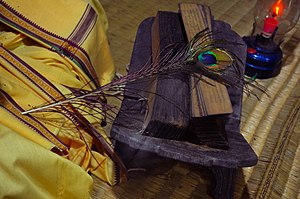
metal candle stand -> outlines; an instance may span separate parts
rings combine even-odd
[[[261,35],[251,36],[243,38],[247,46],[247,57],[245,74],[250,77],[253,77],[263,79],[273,77],[279,74],[281,69],[282,56],[282,52],[279,46],[270,38],[266,38]]]

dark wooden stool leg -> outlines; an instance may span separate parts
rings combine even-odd
[[[233,199],[234,185],[234,181],[236,172],[236,168],[230,168],[215,166],[211,167],[208,168],[211,170],[213,175],[214,181],[212,189],[212,193],[211,193],[214,199]]]

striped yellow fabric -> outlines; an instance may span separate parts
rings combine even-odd
[[[43,1],[39,0],[29,1],[9,0],[1,2],[0,11],[1,15],[0,32],[1,54],[0,59],[0,102],[0,148],[1,152],[0,163],[0,198],[10,197],[15,198],[89,198],[93,182],[88,173],[92,173],[107,183],[115,185],[115,166],[104,150],[97,152],[91,150],[92,138],[87,132],[80,130],[69,120],[60,113],[45,113],[29,115],[22,115],[21,111],[60,99],[63,95],[72,93],[69,88],[90,90],[111,81],[114,76],[115,70],[110,53],[106,36],[107,24],[106,17],[102,7],[98,1],[64,0]],[[99,124],[99,120],[93,117],[86,118],[102,136],[109,141],[106,134]],[[54,153],[58,152],[61,156]]]

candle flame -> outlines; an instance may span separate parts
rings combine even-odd
[[[273,15],[274,17],[278,16],[282,14],[283,8],[282,0],[277,0],[276,2],[272,7]]]
[[[276,15],[279,15],[279,6],[276,6]]]

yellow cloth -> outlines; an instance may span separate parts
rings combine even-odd
[[[70,161],[59,156],[30,141],[12,130],[3,126],[1,128],[1,137],[0,152],[1,150],[0,163],[1,168],[0,175],[0,198],[29,199],[39,199],[64,198],[68,199],[73,198],[90,198],[90,190],[92,187],[92,178],[83,170],[78,166],[70,163]]]
[[[97,20],[92,30],[86,39],[81,45],[87,53],[98,75],[99,80],[102,85],[108,83],[115,74],[115,68],[111,66],[112,61],[105,32],[108,26],[106,16],[102,7],[98,0],[46,0],[35,0],[26,3],[24,0],[5,0],[5,2],[18,11],[22,15],[42,28],[63,38],[68,38],[69,36],[75,28],[78,22],[82,16],[88,4],[97,12]],[[26,34],[29,36],[39,42],[34,36]],[[42,42],[41,42],[42,45],[48,45]]]
[[[17,198],[90,198],[89,194],[92,187],[92,180],[87,172],[91,172],[111,185],[115,183],[114,163],[104,151],[97,152],[89,150],[92,144],[92,137],[83,131],[79,132],[73,124],[61,114],[55,113],[34,114],[35,118],[66,145],[68,154],[60,156],[52,152],[54,144],[38,134],[32,129],[7,111],[4,107],[0,107],[0,149],[1,153],[0,160],[0,198],[10,197]],[[8,0],[2,5],[9,5],[19,13],[45,30],[55,34],[60,38],[68,38],[72,33],[86,10],[89,6],[96,11],[97,17],[95,22],[87,33],[86,38],[78,44],[88,55],[89,62],[95,70],[101,85],[108,83],[113,77],[115,72],[106,37],[107,21],[103,9],[97,0],[33,0],[29,3],[21,0]],[[69,87],[75,88],[94,89],[97,85],[90,83],[91,78],[72,57],[65,56],[46,41],[15,25],[6,20],[1,19],[0,30],[0,44],[8,51],[22,60],[54,85],[62,94],[70,94]],[[49,97],[44,93],[12,66],[12,64],[3,58],[0,58],[0,89],[6,93],[22,108],[26,110],[50,101]],[[102,128],[98,126],[99,121],[92,117],[88,117],[89,122],[94,126],[103,137],[107,138]],[[1,5],[1,14],[13,20],[16,18],[10,16],[5,7]],[[27,27],[21,21],[14,21],[22,27]],[[4,104],[4,98],[0,95],[0,103]],[[81,53],[71,49],[70,52]]]

